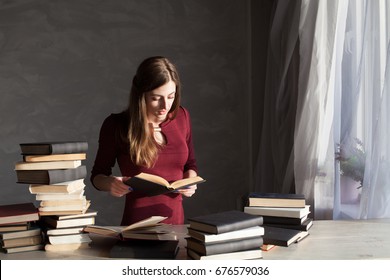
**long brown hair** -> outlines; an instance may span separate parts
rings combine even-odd
[[[130,94],[129,106],[126,111],[129,119],[129,123],[127,137],[130,144],[130,156],[132,161],[137,165],[149,167],[153,166],[157,158],[159,146],[155,141],[153,137],[153,133],[147,119],[146,93],[151,91],[165,84],[171,80],[176,84],[176,89],[175,98],[171,108],[168,114],[168,118],[174,119],[180,105],[181,91],[181,86],[179,76],[176,67],[166,57],[156,56],[145,59],[139,66],[133,79]]]

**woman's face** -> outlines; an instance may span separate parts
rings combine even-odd
[[[159,124],[165,120],[171,108],[175,98],[176,89],[176,85],[172,80],[158,88],[146,93],[146,101],[148,120],[154,124]]]

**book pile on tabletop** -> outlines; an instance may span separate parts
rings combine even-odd
[[[244,212],[249,214],[263,216],[263,226],[265,230],[263,242],[263,250],[266,251],[270,249],[274,246],[282,246],[287,247],[295,242],[299,242],[309,235],[309,230],[313,224],[313,219],[309,217],[310,211],[310,205],[307,205],[304,195],[298,194],[264,193],[249,193],[247,206],[244,207]]]
[[[20,144],[21,152],[23,159],[15,164],[15,169],[17,177],[17,182],[23,184],[29,184],[29,190],[39,204],[38,208],[41,223],[47,236],[45,250],[55,250],[76,249],[91,242],[87,234],[83,233],[79,230],[85,225],[70,223],[69,229],[61,225],[61,231],[55,222],[48,223],[49,220],[53,220],[62,221],[82,218],[78,215],[96,216],[96,212],[86,214],[90,206],[90,201],[86,199],[84,178],[85,180],[87,173],[86,166],[82,164],[86,157],[86,153],[88,149],[88,143],[84,141],[64,141],[62,142],[47,142],[25,143]]]
[[[41,229],[36,223],[39,219],[38,210],[33,203],[20,203],[16,204],[0,205],[0,238],[2,249],[5,253],[12,253],[41,250],[44,246],[44,242]]]
[[[104,246],[110,242],[112,245],[109,250],[109,258],[126,258],[149,259],[175,259],[179,249],[179,242],[175,233],[172,232],[172,225],[160,223],[168,217],[160,216],[152,216],[127,226],[113,226],[91,225],[87,226],[84,231],[89,233],[93,238],[95,247]]]
[[[263,243],[264,228],[262,227],[263,221],[262,217],[245,213],[241,211],[232,210],[189,218],[188,237],[186,240],[187,255],[192,259],[202,260],[247,259],[262,259],[262,254],[261,247]]]

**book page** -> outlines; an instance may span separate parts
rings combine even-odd
[[[195,177],[181,179],[176,181],[171,184],[171,187],[175,189],[184,186],[188,186],[196,184],[205,180],[199,176],[197,176]]]
[[[141,173],[135,176],[136,177],[152,182],[168,187],[170,185],[168,181],[161,177],[156,175],[145,173]]]

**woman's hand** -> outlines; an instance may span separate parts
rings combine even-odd
[[[183,195],[183,196],[190,197],[196,192],[197,186],[198,185],[191,185],[193,186],[189,186],[189,187],[177,190],[177,192]]]
[[[113,176],[97,175],[94,180],[94,183],[100,190],[107,191],[113,196],[117,197],[121,197],[125,195],[131,191],[131,187],[123,183],[131,177],[117,177]]]

